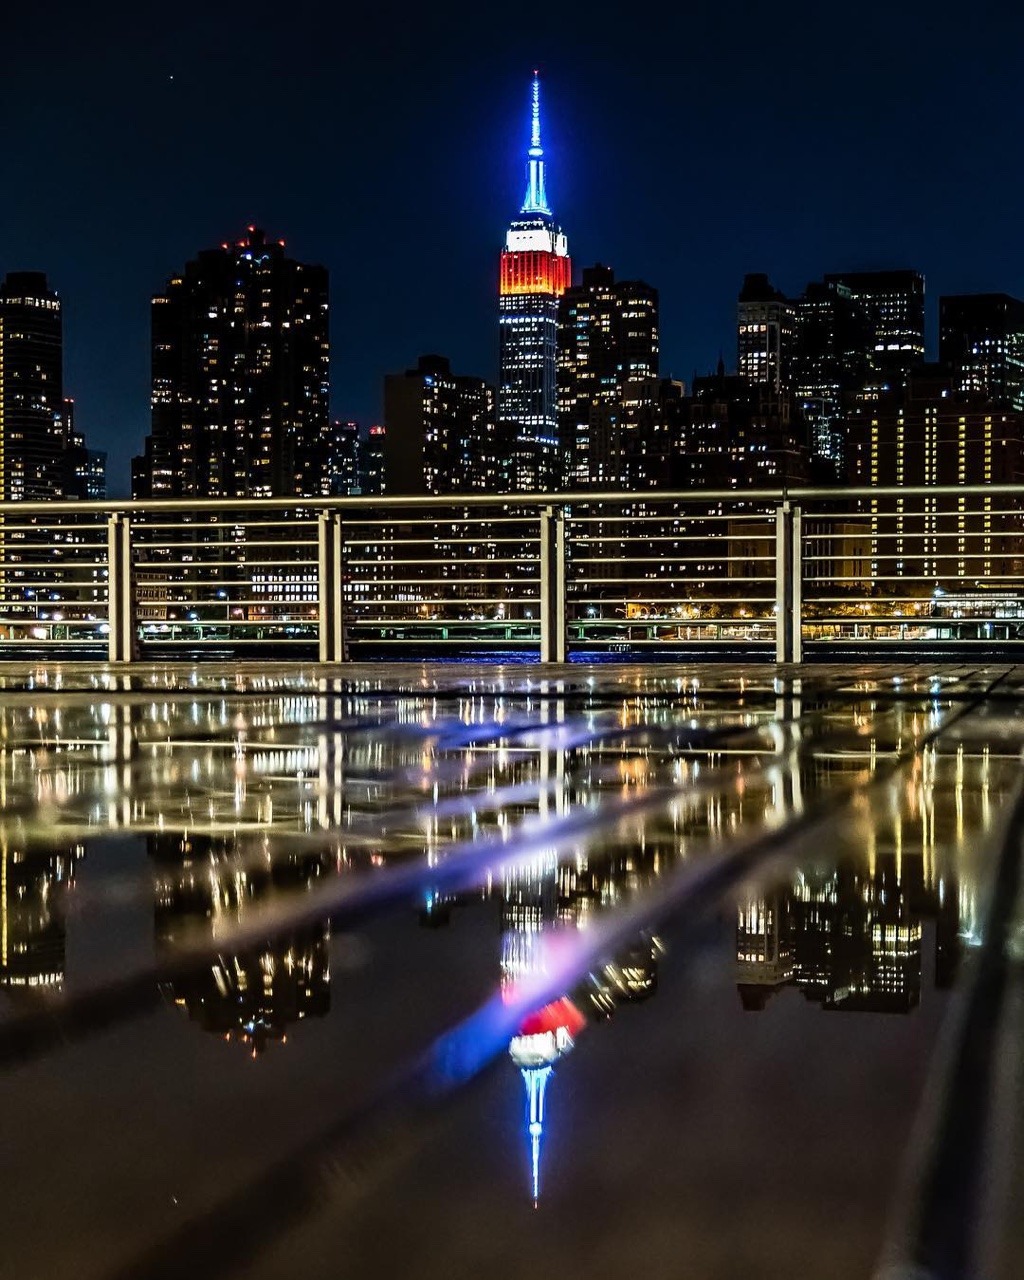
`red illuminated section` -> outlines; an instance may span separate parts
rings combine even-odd
[[[555,1034],[561,1030],[567,1033],[573,1039],[577,1038],[586,1025],[586,1019],[577,1007],[566,995],[533,1012],[525,1017],[520,1025],[519,1034],[525,1036]]]
[[[567,256],[561,256],[546,250],[514,251],[505,250],[501,257],[500,292],[502,296],[521,294],[545,294],[553,296],[561,296],[571,284],[571,259]]]

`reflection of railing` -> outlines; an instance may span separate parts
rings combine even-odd
[[[695,656],[742,652],[788,662],[839,643],[863,652],[1024,642],[1024,540],[1018,491],[1011,486],[674,493],[312,499],[0,505],[0,652],[103,653],[114,662],[148,654],[309,656],[336,663],[349,656],[535,653],[556,663],[583,651]]]

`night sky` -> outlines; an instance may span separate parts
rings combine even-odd
[[[797,2],[649,6],[593,3],[287,3],[71,4],[5,6],[0,94],[3,172],[0,199],[0,270],[44,269],[66,303],[66,385],[90,444],[111,451],[111,493],[128,491],[128,462],[148,428],[148,297],[193,254],[259,223],[303,260],[324,262],[332,274],[333,415],[379,419],[382,374],[406,367],[424,350],[448,354],[459,372],[496,376],[496,261],[507,222],[522,198],[529,75],[535,64],[543,71],[550,197],[578,268],[599,259],[662,290],[663,372],[687,378],[724,356],[732,364],[734,298],[746,270],[764,270],[788,293],[830,270],[912,266],[926,273],[932,329],[936,298],[943,292],[1003,290],[1024,295],[1021,62],[1024,14],[1007,0],[959,5],[910,1],[835,6]]]

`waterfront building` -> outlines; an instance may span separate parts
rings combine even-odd
[[[495,491],[497,480],[494,405],[494,388],[482,379],[452,373],[449,360],[439,355],[421,355],[415,368],[385,376],[384,397],[385,412],[384,463],[387,491],[391,494],[455,494],[473,491]]]
[[[535,72],[532,84],[530,143],[527,156],[527,190],[518,216],[510,223],[500,261],[499,302],[499,380],[497,404],[499,446],[508,456],[508,472],[499,485],[503,489],[530,491],[548,489],[557,481],[560,468],[557,411],[557,337],[559,300],[571,283],[571,266],[566,235],[556,223],[548,201],[544,152],[542,144],[539,77]]]
[[[601,264],[584,269],[581,284],[568,288],[559,303],[557,344],[559,437],[566,468],[565,481],[570,488],[629,488],[637,479],[634,458],[645,451],[653,425],[653,407],[657,400],[659,380],[659,319],[657,290],[640,280],[616,281],[612,269]]]
[[[63,414],[63,329],[61,300],[41,272],[9,272],[0,284],[0,496],[4,501],[53,499],[64,496],[66,436]]]
[[[152,422],[143,457],[132,469],[135,496],[267,497],[320,494],[328,414],[328,274],[324,267],[302,263],[287,255],[283,241],[269,241],[263,231],[252,225],[239,241],[201,252],[152,299]]]
[[[1024,411],[1024,302],[1005,294],[997,294],[943,296],[939,302],[939,360],[951,373],[956,391],[980,394],[997,404]]]
[[[892,391],[859,408],[849,424],[850,479],[856,486],[954,486],[1019,484],[1024,474],[1024,414],[956,387],[954,377],[940,365],[924,365],[912,372],[905,389]],[[939,493],[932,497],[898,499],[894,518],[886,520],[876,514],[877,504],[871,504],[873,537],[872,576],[887,575],[908,580],[907,592],[930,595],[934,587],[1015,578],[1024,562],[1018,517],[1012,499],[995,495],[969,499],[960,493]]]

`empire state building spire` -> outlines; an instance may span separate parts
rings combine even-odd
[[[557,322],[559,299],[571,283],[572,268],[565,234],[555,222],[547,198],[541,124],[540,84],[538,72],[534,72],[531,88],[531,126],[527,160],[527,190],[522,206],[509,225],[500,265],[499,332],[500,365],[497,404],[500,484],[517,492],[548,491],[561,482],[557,416]]]
[[[527,165],[527,190],[521,209],[522,213],[538,213],[550,215],[551,211],[547,201],[545,186],[545,166],[541,135],[540,87],[539,72],[535,70],[533,75],[531,105],[531,134]]]

